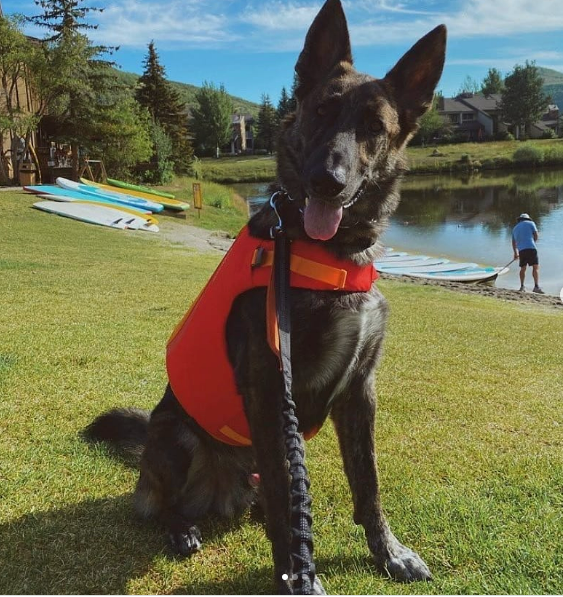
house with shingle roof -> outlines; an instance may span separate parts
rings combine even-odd
[[[454,98],[439,98],[438,105],[438,113],[449,122],[455,135],[462,137],[468,141],[478,141],[507,130],[506,125],[502,122],[500,105],[501,101],[501,94],[495,94],[488,95],[468,93],[463,93]]]
[[[484,95],[480,93],[471,93],[467,92],[459,95],[454,98],[439,98],[437,110],[439,114],[449,122],[456,137],[460,137],[468,141],[479,141],[510,130],[508,125],[502,121],[501,94]],[[532,138],[541,138],[549,127],[558,134],[559,108],[555,105],[550,105],[540,121],[533,124],[527,134]]]

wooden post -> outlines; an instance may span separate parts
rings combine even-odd
[[[198,210],[198,218],[202,217],[201,216],[201,212],[203,205],[201,187],[201,183],[193,183],[193,200],[194,208]]]

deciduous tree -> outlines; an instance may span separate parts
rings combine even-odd
[[[218,155],[221,147],[229,143],[232,135],[232,124],[233,104],[223,85],[217,88],[213,83],[204,82],[196,94],[197,105],[193,110],[194,130],[198,147],[205,151],[213,150]]]
[[[549,101],[542,91],[543,81],[534,62],[526,62],[524,66],[516,65],[514,69],[505,79],[505,89],[502,95],[501,107],[504,119],[515,127],[515,138],[520,138],[522,133],[527,134],[532,123],[540,119],[548,105]]]
[[[29,65],[36,49],[21,31],[17,19],[0,16],[0,92],[2,99],[0,103],[0,136],[7,134],[11,143],[10,160],[13,173],[16,177],[19,165],[18,158],[23,158],[32,132],[37,126],[39,119],[37,115],[26,106],[22,110],[19,84],[27,78],[29,73]],[[9,179],[8,172],[4,171],[4,156],[0,156],[0,172],[5,179]],[[20,148],[20,141],[23,137],[25,146]]]

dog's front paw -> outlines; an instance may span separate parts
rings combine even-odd
[[[427,565],[418,554],[400,543],[391,533],[388,534],[386,542],[374,557],[376,564],[381,571],[395,580],[402,582],[427,581],[432,579],[431,573]]]
[[[313,588],[313,593],[311,594],[318,595],[326,595],[326,593],[322,584],[318,576],[315,576],[315,578]]]
[[[178,554],[187,557],[200,550],[202,545],[202,538],[201,533],[198,527],[194,525],[190,526],[169,531],[169,536],[172,549]]]
[[[297,577],[295,575],[291,580],[287,574],[281,575],[282,582],[278,584],[278,594],[303,594],[326,595],[324,588],[318,576],[316,574],[311,588],[309,581],[300,587],[298,587],[295,583]]]

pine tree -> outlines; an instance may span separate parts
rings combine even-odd
[[[281,91],[280,99],[276,110],[277,114],[278,121],[280,122],[289,114],[295,110],[292,107],[292,99],[287,92],[286,88],[284,86]]]
[[[486,76],[483,80],[481,88],[481,92],[485,95],[497,94],[501,94],[504,89],[503,77],[499,70],[495,68],[490,68]]]
[[[187,114],[186,104],[182,102],[179,94],[166,78],[165,68],[160,64],[153,40],[148,44],[148,54],[144,62],[144,73],[139,79],[139,83],[136,93],[136,100],[148,110],[153,120],[162,126],[172,143],[172,159],[175,165],[174,169],[179,174],[185,174],[193,158],[193,150],[188,137]]]
[[[86,23],[84,20],[90,12],[103,12],[103,8],[88,7],[82,6],[83,0],[34,0],[36,5],[42,8],[43,12],[38,15],[27,17],[27,20],[37,26],[46,28],[52,32],[51,36],[44,39],[45,42],[50,42],[69,41],[69,39],[82,31],[93,29],[97,29],[97,26]]]
[[[40,74],[49,89],[50,114],[58,118],[62,137],[71,144],[73,160],[73,177],[77,178],[79,163],[79,146],[84,143],[92,129],[92,122],[100,96],[112,86],[116,84],[116,78],[112,75],[110,67],[113,63],[101,58],[104,54],[112,54],[117,48],[93,45],[83,31],[94,29],[98,26],[87,24],[85,20],[90,12],[100,12],[104,9],[83,6],[84,0],[35,0],[35,4],[44,10],[41,14],[25,18],[29,22],[48,30],[48,34],[42,41],[44,56]]]
[[[273,106],[268,95],[264,94],[262,97],[262,101],[258,115],[257,130],[257,143],[271,154],[274,150],[278,131],[278,120],[276,110]]]

